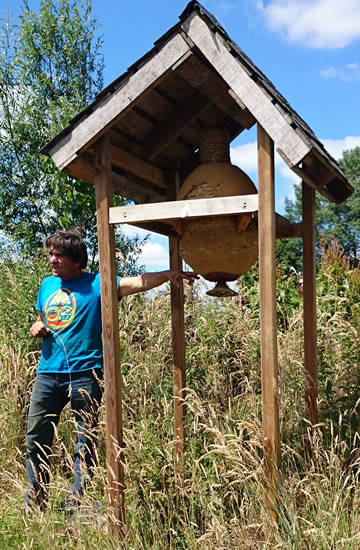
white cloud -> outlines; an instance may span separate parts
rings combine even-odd
[[[167,243],[168,243],[168,239],[162,235],[152,232],[127,224],[122,224],[121,229],[123,233],[129,237],[137,235],[141,238],[149,237],[149,239],[141,248],[141,252],[137,262],[138,265],[144,265],[146,271],[157,271],[169,269],[169,255]]]
[[[158,243],[151,242],[147,242],[143,247],[140,256],[138,260],[138,264],[147,266],[151,266],[152,270],[154,268],[168,269],[169,259],[169,254],[165,247]]]
[[[127,224],[123,224],[119,227],[121,227],[121,231],[127,236],[131,237],[132,236],[139,235],[140,238],[144,238],[152,233],[144,229]]]
[[[351,70],[355,70],[356,71],[360,69],[360,64],[356,62],[357,63],[351,63],[347,64],[347,68]]]
[[[256,4],[258,9],[262,12],[267,24],[271,30],[281,33],[289,42],[299,43],[310,48],[319,48],[334,49],[341,48],[360,38],[360,0],[271,0],[265,4],[265,0],[257,0]]]
[[[320,71],[320,77],[326,80],[331,79],[336,79],[341,80],[347,82],[352,82],[360,80],[360,63],[348,63],[345,67],[341,68],[337,68],[332,66],[324,68]]]
[[[324,79],[336,78],[335,79],[341,78],[341,71],[340,71],[334,67],[328,67],[320,70],[320,76]]]
[[[230,150],[231,159],[232,163],[240,167],[243,171],[247,173],[257,174],[257,142],[249,142],[249,143],[233,147]],[[275,154],[275,166],[277,170],[283,178],[290,179],[293,183],[299,181],[298,176],[291,171],[279,155]]]
[[[292,200],[294,197],[294,184],[300,182],[300,178],[290,169],[279,155],[275,153],[276,187],[276,211],[283,213],[285,201],[285,196]],[[238,166],[251,177],[256,184],[257,180],[257,144],[256,141],[230,148],[231,159],[232,163]]]
[[[360,146],[360,136],[348,136],[340,140],[321,139],[322,143],[330,154],[337,160],[341,159],[344,151],[353,149]]]
[[[244,172],[249,173],[257,173],[257,142],[249,142],[249,143],[232,147],[230,147],[231,162],[236,165],[240,167]]]

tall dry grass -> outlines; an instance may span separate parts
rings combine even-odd
[[[187,441],[184,456],[179,464],[174,459],[172,384],[171,331],[168,289],[153,297],[141,296],[130,297],[121,304],[121,342],[123,375],[126,496],[126,530],[124,541],[116,540],[106,529],[106,484],[104,435],[105,411],[102,405],[98,452],[99,464],[76,518],[70,522],[64,518],[64,504],[71,481],[74,428],[71,411],[66,409],[56,434],[51,469],[50,503],[47,509],[27,518],[22,511],[22,495],[26,486],[24,467],[24,434],[31,382],[34,376],[38,353],[26,335],[28,316],[18,314],[16,327],[1,324],[0,369],[1,398],[0,414],[0,549],[90,549],[101,548],[199,550],[240,549],[360,549],[358,424],[359,328],[358,311],[360,280],[358,270],[351,270],[340,250],[333,244],[325,248],[318,278],[319,297],[318,326],[320,409],[321,423],[311,430],[303,417],[304,399],[302,336],[302,303],[296,295],[296,274],[287,276],[279,266],[277,277],[279,333],[279,379],[281,435],[281,460],[279,476],[278,527],[271,524],[264,506],[263,481],[258,283],[255,272],[241,285],[240,292],[247,297],[247,301],[206,301],[197,288],[186,292],[185,316],[187,351],[186,431]],[[13,285],[19,287],[17,299],[26,309],[25,296],[30,283],[19,285],[17,278],[26,280],[26,274],[10,268]],[[312,445],[312,455],[307,452],[309,439]],[[13,341],[15,328],[20,345]]]

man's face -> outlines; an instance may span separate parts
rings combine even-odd
[[[54,276],[60,277],[65,280],[69,280],[74,278],[78,276],[81,272],[80,263],[76,262],[76,263],[70,258],[62,254],[61,252],[51,248],[49,251],[49,261],[52,268],[52,272]]]
[[[303,294],[303,278],[299,278],[298,281],[298,292],[301,297]]]

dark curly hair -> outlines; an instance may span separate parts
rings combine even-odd
[[[79,263],[81,269],[85,269],[87,265],[88,257],[86,245],[78,232],[74,231],[58,231],[46,237],[46,247],[49,249],[53,249],[61,254],[70,258],[75,263]]]

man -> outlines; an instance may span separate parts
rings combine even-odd
[[[297,288],[298,294],[300,298],[303,298],[303,276],[299,276],[297,282]]]
[[[103,361],[102,350],[100,297],[100,275],[86,272],[87,259],[86,245],[77,233],[60,231],[45,239],[53,275],[45,278],[40,287],[36,305],[38,316],[30,331],[32,336],[43,338],[42,351],[34,387],[31,395],[26,438],[27,451],[26,464],[29,486],[24,496],[26,508],[30,510],[35,506],[43,506],[47,499],[47,489],[49,481],[49,461],[55,429],[64,406],[70,401],[77,427],[77,442],[74,463],[74,479],[67,502],[68,512],[72,510],[74,503],[78,503],[95,464],[94,431],[97,425],[97,417],[102,395],[101,386]],[[169,270],[132,277],[118,278],[118,298],[153,289],[168,281],[178,284],[183,278],[191,284],[196,274]]]

